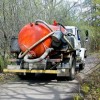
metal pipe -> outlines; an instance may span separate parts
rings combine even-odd
[[[29,54],[25,55],[24,60],[26,62],[31,63],[38,62],[44,59],[45,57],[46,59],[46,56],[54,49],[52,48],[48,48],[41,57],[34,59],[29,59],[30,54],[29,56]]]

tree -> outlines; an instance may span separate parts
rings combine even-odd
[[[91,21],[90,25],[94,28],[94,32],[93,36],[95,41],[94,40],[95,45],[95,49],[99,50],[100,48],[100,36],[99,31],[100,33],[100,27],[99,29],[100,25],[99,22],[100,24],[100,1],[98,0],[92,0],[91,5],[91,20],[89,21]]]

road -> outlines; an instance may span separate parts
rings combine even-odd
[[[80,88],[79,82],[77,78],[76,79],[72,81],[64,80],[58,81],[56,80],[56,76],[52,75],[37,75],[36,77],[29,80],[18,80],[13,82],[9,82],[0,86],[0,100],[73,100],[73,98],[78,92],[79,94]],[[86,66],[84,70],[83,70],[79,73],[77,74],[81,77],[85,77],[93,68],[99,61],[97,58],[98,54],[94,55],[92,55],[87,58],[86,61]]]

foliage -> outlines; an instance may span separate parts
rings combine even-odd
[[[0,70],[1,72],[3,68],[2,67],[4,66],[4,62],[1,56],[0,57]]]
[[[87,85],[89,84],[84,83],[82,86],[82,90],[84,93],[88,93],[90,89],[91,88]]]
[[[6,58],[2,56],[0,56],[0,73],[3,69],[4,68],[8,65],[6,64],[9,64],[7,56]]]
[[[3,74],[5,73],[0,73],[0,84],[2,84],[6,83],[10,81],[10,82],[13,81],[18,80],[18,77],[14,74],[9,73]]]
[[[89,31],[91,28],[93,30],[91,36],[91,47],[95,50],[99,50],[100,48],[100,33],[99,35],[100,29],[100,0],[85,0],[84,5],[85,5],[85,9],[87,9],[85,12],[84,11],[82,16],[86,24],[89,25],[90,29],[89,27]]]
[[[89,75],[89,76],[84,79],[84,82],[81,87],[83,88],[81,88],[84,93],[84,98],[87,100],[99,100],[100,98],[100,65],[99,65],[97,70],[96,70]]]

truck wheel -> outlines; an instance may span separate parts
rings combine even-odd
[[[22,80],[26,79],[26,75],[23,75],[22,73],[18,73],[20,74],[17,74],[18,78]]]
[[[87,51],[85,51],[84,58],[87,58]]]
[[[76,71],[75,72],[76,64],[76,58],[75,57],[71,57],[70,60],[70,66],[71,68],[69,70],[69,79],[71,80],[75,79],[75,75]]]
[[[85,66],[85,64],[81,63],[83,64],[79,64],[79,70],[83,70]]]
[[[25,76],[22,72],[21,74],[17,74],[17,76],[20,77],[18,78],[22,80],[29,79],[33,79],[35,77],[35,73],[26,73],[26,74]]]

